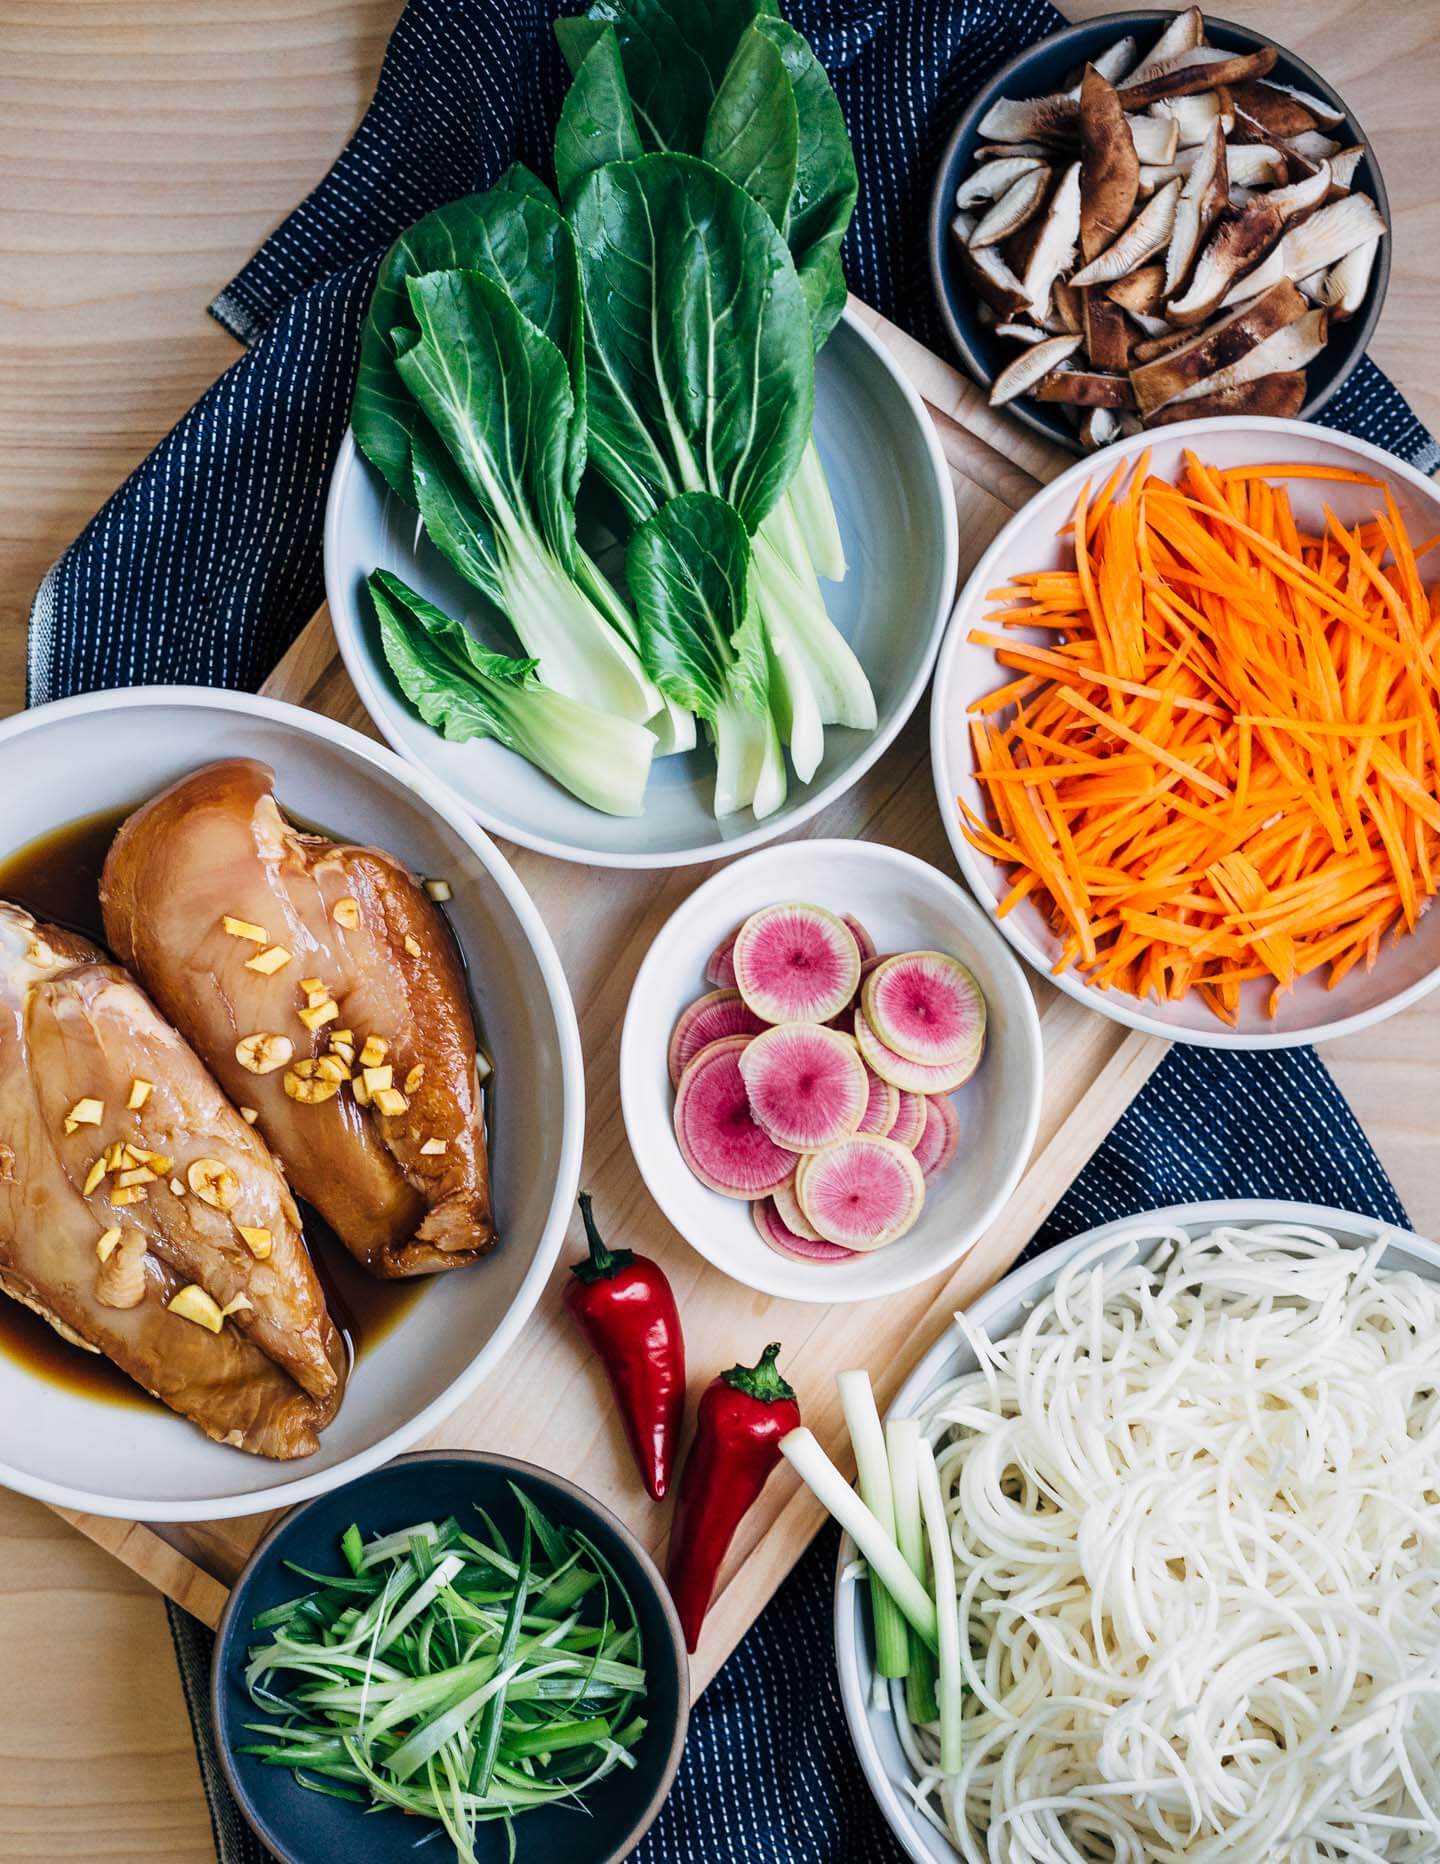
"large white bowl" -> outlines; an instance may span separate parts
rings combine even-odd
[[[0,1482],[46,1501],[93,1513],[159,1521],[249,1514],[299,1502],[377,1465],[422,1438],[494,1368],[529,1317],[557,1255],[576,1192],[584,1124],[583,1066],[574,1009],[555,948],[533,905],[501,854],[444,787],[354,732],[304,710],[244,695],[189,688],[150,688],[97,694],[44,706],[0,724],[0,795],[5,797],[1,855],[80,817],[135,805],[185,773],[226,754],[255,756],[275,768],[279,802],[304,820],[393,851],[417,872],[446,877],[454,890],[448,913],[464,953],[483,1033],[496,1065],[491,1124],[493,1184],[501,1244],[476,1267],[432,1279],[387,1334],[362,1352],[339,1413],[313,1457],[292,1463],[271,1462],[212,1443],[190,1424],[159,1408],[117,1408],[56,1387],[0,1353]]]
[[[868,1299],[895,1293],[947,1270],[987,1230],[1018,1182],[1034,1142],[1041,1101],[1043,1054],[1035,1003],[1023,972],[961,887],[931,866],[885,844],[855,841],[810,840],[762,851],[718,872],[688,897],[661,929],[637,973],[626,1012],[620,1051],[620,1089],[627,1136],[643,1178],[670,1223],[712,1264],[753,1289],[781,1298],[826,1303]],[[754,1228],[749,1203],[710,1191],[688,1168],[674,1135],[666,1045],[683,1007],[711,988],[702,977],[708,955],[744,918],[760,907],[788,899],[857,915],[883,952],[939,948],[962,958],[975,974],[987,1002],[987,1041],[980,1068],[954,1097],[962,1128],[959,1151],[949,1166],[927,1182],[923,1214],[909,1234],[886,1247],[835,1263],[792,1260],[766,1246]]]
[[[1049,1293],[1066,1263],[1092,1244],[1107,1238],[1117,1250],[1131,1237],[1160,1224],[1180,1226],[1193,1236],[1226,1223],[1297,1222],[1328,1232],[1345,1246],[1367,1246],[1383,1235],[1389,1241],[1381,1263],[1440,1281],[1440,1246],[1375,1219],[1320,1206],[1262,1199],[1234,1199],[1182,1204],[1104,1225],[1057,1245],[1005,1277],[967,1310],[967,1322],[1000,1340],[1020,1326],[1035,1303]],[[834,1604],[836,1658],[845,1715],[866,1779],[892,1832],[913,1864],[957,1864],[961,1853],[914,1805],[905,1787],[912,1776],[888,1709],[877,1706],[867,1602],[853,1575],[857,1551],[848,1535],[843,1537],[837,1564]],[[899,1417],[916,1414],[940,1385],[975,1368],[975,1356],[958,1326],[950,1324],[898,1391],[889,1415]]]
[[[1071,516],[1077,494],[1087,480],[1100,487],[1117,464],[1149,451],[1156,475],[1173,477],[1186,449],[1218,467],[1279,461],[1336,465],[1373,473],[1389,486],[1405,523],[1418,538],[1440,530],[1440,488],[1388,453],[1361,441],[1299,421],[1215,418],[1154,430],[1116,443],[1072,467],[1034,496],[998,534],[961,592],[942,647],[933,688],[931,720],[932,764],[939,806],[958,865],[977,898],[991,914],[1009,887],[1003,867],[973,849],[960,830],[956,796],[984,815],[984,798],[975,776],[966,706],[1010,676],[996,666],[993,650],[967,640],[992,607],[985,594],[1015,572],[1060,566],[1071,559],[1059,531]],[[1276,1018],[1266,1015],[1264,980],[1243,985],[1239,1026],[1229,1030],[1197,999],[1160,1004],[1089,984],[1073,967],[1052,976],[1058,987],[1116,1021],[1171,1039],[1228,1049],[1269,1049],[1330,1040],[1397,1013],[1440,984],[1440,913],[1431,912],[1399,943],[1386,942],[1373,972],[1356,965],[1333,991],[1326,988],[1322,972],[1312,973],[1282,997]],[[1323,526],[1323,504],[1349,524],[1373,511],[1379,493],[1368,487],[1293,479],[1286,483],[1298,518]],[[1022,958],[1049,977],[1060,947],[1038,907],[1024,900],[997,924]]]
[[[422,721],[403,698],[385,662],[364,580],[378,566],[398,574],[448,613],[464,618],[495,645],[514,651],[513,640],[493,631],[493,610],[417,532],[418,520],[360,455],[349,432],[342,443],[331,485],[325,531],[326,591],[335,634],[350,677],[375,725],[397,751],[448,781],[492,833],[559,858],[612,867],[672,867],[745,851],[791,831],[849,788],[884,752],[917,704],[929,677],[954,595],[958,560],[957,524],[951,484],[937,436],[921,401],[877,339],[848,310],[817,359],[815,436],[833,496],[849,566],[844,582],[822,585],[829,614],[855,649],[875,692],[879,722],[874,733],[827,727],[824,757],[810,783],[800,784],[791,770],[787,803],[761,823],[747,810],[718,822],[712,813],[714,762],[708,749],[655,761],[639,818],[613,818],[580,803],[539,770],[494,742],[449,743]]]

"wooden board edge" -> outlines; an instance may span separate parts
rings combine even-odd
[[[85,1536],[212,1630],[217,1628],[230,1592],[224,1583],[166,1541],[146,1523],[96,1516],[52,1505],[54,1512]]]

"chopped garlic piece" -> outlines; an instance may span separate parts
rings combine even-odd
[[[123,1141],[112,1141],[103,1154],[107,1171],[113,1171],[120,1169],[125,1160],[126,1153],[128,1149]]]
[[[96,1253],[102,1263],[106,1261],[120,1241],[123,1233],[119,1226],[106,1229],[97,1240]]]
[[[85,1097],[78,1100],[69,1111],[66,1117],[67,1125],[71,1130],[82,1125],[99,1125],[104,1115],[104,1103],[99,1098]]]
[[[406,934],[404,941],[404,948],[408,955],[418,958],[422,955],[423,948],[418,940],[412,934]]]
[[[310,977],[299,980],[298,988],[303,992],[310,993],[318,991],[328,996],[329,993],[320,977]]]
[[[258,1110],[252,1107],[242,1106],[238,1109],[245,1122],[252,1125],[259,1119]]]
[[[222,929],[231,936],[263,946],[268,943],[268,934],[265,928],[257,924],[226,914],[222,919]]]
[[[450,885],[444,878],[428,879],[424,882],[424,889],[431,900],[440,903],[448,902],[453,897]]]
[[[272,1234],[269,1228],[237,1225],[238,1232],[253,1255],[259,1260],[266,1260],[272,1253]]]
[[[218,1334],[222,1329],[225,1320],[222,1310],[208,1293],[198,1285],[190,1284],[180,1289],[167,1305],[168,1311]]]
[[[388,1064],[378,1066],[363,1069],[363,1078],[366,1086],[372,1096],[385,1089],[391,1088],[393,1084],[393,1068]]]
[[[132,1205],[143,1200],[146,1194],[143,1186],[139,1185],[116,1186],[111,1192],[109,1201],[113,1207],[122,1207]]]
[[[222,1318],[226,1318],[238,1311],[245,1310],[253,1310],[253,1304],[247,1295],[243,1291],[236,1294],[220,1311]]]
[[[293,1056],[294,1046],[289,1037],[277,1033],[256,1032],[241,1039],[235,1050],[236,1059],[249,1071],[258,1075],[265,1075],[287,1064]]]
[[[403,1082],[403,1091],[408,1095],[413,1095],[423,1082],[425,1068],[423,1063],[416,1063],[407,1073]]]
[[[361,1065],[365,1068],[377,1066],[384,1062],[388,1053],[388,1042],[383,1038],[372,1034],[366,1038],[359,1057]]]
[[[177,1198],[182,1197],[185,1193],[185,1186],[179,1178],[173,1177],[169,1181],[169,1189]]]
[[[368,1107],[370,1103],[370,1093],[362,1075],[352,1081],[352,1089],[356,1102],[363,1107]]]
[[[319,1058],[316,1065],[316,1071],[319,1078],[339,1082],[347,1081],[351,1078],[349,1070],[344,1061],[339,1055],[332,1054]]]
[[[318,1104],[328,1100],[339,1092],[339,1083],[319,1075],[319,1064],[314,1059],[305,1059],[296,1063],[295,1067],[287,1071],[283,1080],[284,1090],[288,1097],[302,1104]]]
[[[339,1015],[338,1005],[331,999],[325,999],[319,1003],[302,1008],[298,1013],[299,1019],[307,1028],[313,1032],[329,1022],[336,1020]]]
[[[147,1166],[138,1166],[121,1172],[117,1179],[117,1184],[121,1189],[156,1182],[157,1174]]]
[[[153,1083],[136,1076],[131,1082],[127,1102],[127,1110],[137,1111],[143,1108],[153,1089]]]
[[[335,922],[348,929],[358,928],[360,921],[359,902],[352,896],[346,896],[336,901],[332,909],[332,917]]]
[[[95,1191],[108,1172],[103,1155],[94,1160],[89,1169],[83,1188],[83,1195],[88,1196]]]
[[[447,1141],[443,1138],[433,1137],[423,1143],[419,1149],[421,1154],[427,1156],[436,1156],[444,1154],[447,1150]]]
[[[331,1049],[331,1054],[337,1059],[344,1063],[347,1070],[346,1078],[348,1078],[348,1071],[355,1061],[355,1049],[352,1043],[345,1041],[336,1042],[332,1038]]]
[[[222,1161],[207,1157],[192,1160],[186,1171],[186,1181],[194,1194],[211,1207],[229,1211],[238,1200],[240,1189],[238,1175]]]
[[[402,1093],[392,1087],[373,1092],[372,1097],[373,1102],[386,1117],[398,1117],[408,1111],[409,1102]]]
[[[247,960],[245,967],[264,975],[273,975],[291,961],[292,954],[281,945],[270,945]]]

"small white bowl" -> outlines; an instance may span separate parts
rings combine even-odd
[[[747,810],[719,821],[713,816],[714,758],[708,749],[655,760],[641,817],[610,817],[578,801],[537,768],[493,741],[448,742],[421,720],[400,694],[383,656],[365,581],[376,567],[392,570],[445,610],[487,632],[488,605],[417,532],[418,521],[359,454],[347,431],[332,478],[325,530],[326,593],[337,642],[355,688],[379,731],[405,758],[445,779],[493,834],[557,858],[610,867],[673,867],[740,853],[791,832],[851,787],[888,747],[921,698],[950,611],[958,572],[957,520],[948,469],[926,408],[879,341],[848,310],[817,359],[815,437],[834,500],[849,567],[843,582],[822,584],[828,612],[863,664],[875,694],[879,722],[874,733],[827,727],[823,760],[810,782],[802,785],[791,770],[787,803],[761,823]],[[501,628],[491,644],[505,648],[509,633]]]
[[[971,847],[961,831],[956,795],[983,816],[986,804],[975,774],[966,707],[1010,676],[997,666],[992,649],[967,640],[992,607],[985,594],[1015,572],[1061,566],[1070,559],[1068,542],[1058,536],[1085,481],[1100,487],[1119,462],[1150,452],[1152,472],[1169,479],[1178,471],[1185,450],[1218,467],[1283,461],[1346,467],[1372,473],[1388,484],[1411,535],[1425,537],[1440,529],[1440,488],[1382,449],[1304,422],[1272,419],[1213,418],[1150,431],[1116,443],[1073,466],[1035,495],[998,534],[964,586],[942,646],[933,689],[931,719],[932,766],[940,812],[960,869],[977,899],[991,914],[1010,886],[1003,868]],[[1170,1039],[1226,1049],[1272,1049],[1330,1040],[1394,1015],[1440,984],[1440,912],[1425,913],[1414,931],[1393,944],[1387,938],[1373,973],[1358,965],[1331,991],[1320,972],[1312,973],[1282,997],[1274,1019],[1265,1010],[1267,987],[1262,979],[1243,985],[1238,1028],[1229,1030],[1196,998],[1161,1004],[1090,984],[1073,968],[1051,974],[1060,947],[1038,907],[1026,900],[997,922],[1018,953],[1062,990],[1113,1020]],[[1285,481],[1299,521],[1323,523],[1322,505],[1329,505],[1346,524],[1371,513],[1378,494],[1373,488],[1319,481]]]
[[[1230,1199],[1179,1205],[1106,1224],[1059,1244],[1003,1278],[965,1312],[969,1325],[998,1340],[1020,1327],[1033,1305],[1050,1291],[1066,1263],[1093,1243],[1109,1238],[1118,1249],[1129,1237],[1156,1224],[1180,1225],[1193,1236],[1227,1223],[1297,1222],[1328,1232],[1346,1246],[1365,1247],[1383,1234],[1389,1241],[1383,1265],[1440,1281],[1440,1246],[1372,1218],[1308,1204],[1258,1199]],[[877,1705],[868,1607],[853,1572],[858,1550],[846,1534],[839,1549],[834,1596],[835,1647],[843,1707],[861,1766],[887,1824],[912,1864],[958,1864],[961,1853],[914,1804],[907,1789],[912,1777],[888,1704]],[[949,1325],[898,1391],[888,1416],[905,1417],[918,1413],[938,1386],[975,1368],[975,1356],[964,1334],[954,1324]]]
[[[1012,1194],[1031,1152],[1041,1105],[1043,1053],[1037,1012],[1026,976],[960,886],[921,860],[881,843],[812,839],[760,852],[721,870],[690,895],[663,926],[637,972],[626,1013],[619,1056],[622,1109],[631,1148],[649,1190],[672,1225],[713,1265],[753,1289],[781,1298],[829,1304],[886,1296],[943,1273],[984,1233]],[[714,1193],[693,1175],[675,1139],[666,1052],[673,1026],[686,1005],[712,988],[702,975],[710,953],[747,915],[765,905],[787,900],[813,903],[860,918],[882,953],[912,949],[948,950],[972,968],[987,1002],[987,1041],[980,1067],[954,1098],[961,1124],[960,1148],[949,1166],[926,1182],[924,1210],[912,1231],[888,1246],[835,1263],[790,1260],[764,1244],[754,1227],[749,1202]]]
[[[85,1512],[156,1521],[238,1516],[293,1505],[383,1463],[431,1431],[496,1366],[532,1311],[559,1251],[576,1193],[584,1125],[583,1065],[574,1009],[555,947],[535,908],[503,856],[444,787],[358,734],[309,711],[247,695],[192,688],[143,688],[94,694],[37,708],[0,725],[0,792],[5,798],[3,856],[78,818],[134,806],[182,775],[222,756],[253,755],[275,768],[278,801],[303,820],[392,851],[419,873],[447,878],[454,893],[446,911],[469,963],[469,981],[496,1072],[490,1124],[492,1175],[500,1243],[493,1255],[470,1269],[432,1278],[387,1333],[362,1351],[338,1415],[312,1457],[284,1464],[211,1443],[195,1427],[163,1409],[108,1406],[45,1381],[0,1353],[0,1482],[45,1501]]]

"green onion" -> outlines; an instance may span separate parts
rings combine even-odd
[[[928,1581],[924,1532],[920,1502],[917,1456],[921,1439],[918,1422],[912,1418],[892,1418],[885,1427],[896,1538],[899,1549],[917,1578],[924,1584]],[[910,1663],[906,1678],[906,1705],[911,1721],[920,1724],[934,1723],[939,1713],[935,1692],[936,1666],[933,1653],[912,1629],[910,1635]]]
[[[942,1771],[952,1775],[961,1767],[963,1685],[956,1575],[953,1549],[933,1451],[928,1441],[922,1438],[916,1447],[916,1467],[922,1516],[925,1525],[933,1573],[938,1636],[939,1709]]]
[[[863,1369],[839,1373],[837,1387],[856,1458],[860,1496],[890,1539],[897,1539],[891,1477],[884,1436],[869,1375]],[[873,1623],[877,1674],[889,1678],[905,1678],[909,1668],[909,1628],[899,1607],[872,1568],[869,1585]]]
[[[517,1487],[522,1522],[518,1552],[483,1513],[481,1534],[466,1534],[457,1521],[427,1522],[365,1542],[356,1525],[339,1542],[345,1574],[328,1575],[292,1568],[314,1588],[257,1616],[245,1679],[252,1701],[266,1718],[248,1726],[254,1739],[240,1751],[289,1769],[306,1788],[373,1807],[387,1805],[438,1822],[461,1864],[475,1864],[475,1831],[489,1820],[511,1821],[538,1805],[582,1803],[585,1789],[618,1767],[630,1767],[645,1722],[635,1711],[645,1695],[646,1677],[635,1605],[612,1566],[582,1533],[555,1524]]]

